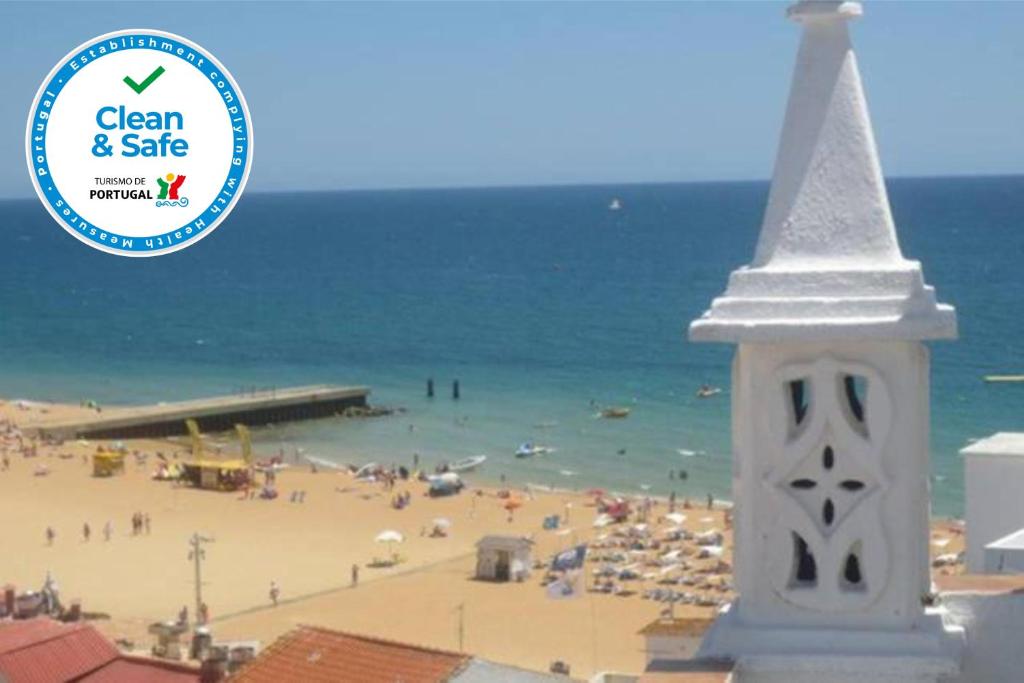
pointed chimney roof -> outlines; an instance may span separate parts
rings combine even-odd
[[[856,338],[924,339],[956,337],[956,316],[951,306],[936,303],[933,289],[924,284],[920,263],[903,258],[898,244],[856,60],[850,43],[847,21],[862,14],[860,3],[804,0],[788,8],[788,16],[803,26],[803,37],[798,55],[766,211],[753,263],[732,273],[726,293],[713,301],[711,309],[690,325],[690,337],[696,341],[769,341]]]

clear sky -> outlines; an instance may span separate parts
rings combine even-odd
[[[122,28],[155,28],[181,34],[211,51],[231,70],[248,99],[255,127],[255,159],[249,186],[251,190],[330,189],[751,179],[769,177],[799,35],[799,27],[783,19],[785,3],[384,3],[371,4],[165,3],[0,3],[0,197],[33,195],[24,158],[24,131],[29,107],[42,78],[70,49],[94,36]],[[887,176],[1024,173],[1024,2],[866,2],[864,18],[854,24],[854,36]]]

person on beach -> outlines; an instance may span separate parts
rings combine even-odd
[[[184,626],[189,623],[188,610],[187,605],[183,605],[181,609],[178,614],[178,624]]]
[[[708,492],[707,497],[707,507],[708,511],[713,509],[714,499],[712,494]]]
[[[358,564],[353,564],[351,570],[351,585],[354,589],[358,584],[359,576],[359,569]]]
[[[207,604],[204,601],[200,606],[198,616],[197,614],[198,623],[205,626],[209,621],[209,609]]]
[[[275,607],[278,605],[278,601],[280,593],[280,590],[276,582],[277,581],[272,580],[270,584],[269,596],[272,602]]]
[[[103,529],[104,539],[105,541],[109,542],[111,538],[113,531],[113,527],[112,523],[109,519],[104,525]]]
[[[46,529],[46,535],[47,545],[52,546],[56,536],[55,531],[52,527],[48,526]]]
[[[89,542],[91,535],[91,528],[87,521],[83,525],[82,534],[83,532],[83,542]]]
[[[143,519],[145,534],[149,536],[151,529],[151,521],[149,513],[145,513]]]

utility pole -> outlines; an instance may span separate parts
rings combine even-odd
[[[461,603],[458,607],[459,617],[458,631],[459,647],[460,652],[464,652],[464,613],[465,603]]]
[[[205,551],[202,546],[205,543],[213,542],[214,539],[202,536],[197,532],[190,537],[189,544],[190,546],[189,559],[194,562],[195,604],[195,615],[197,622],[201,613],[201,609],[203,602],[202,595],[201,563],[205,556]]]

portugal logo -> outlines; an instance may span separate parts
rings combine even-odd
[[[178,191],[186,178],[184,175],[176,175],[172,173],[168,173],[165,177],[159,177],[155,179],[160,189],[157,199],[156,206],[176,206],[187,207],[189,203],[188,197],[179,197]]]
[[[107,252],[131,256],[148,256],[171,252],[193,244],[217,227],[236,205],[246,183],[252,161],[252,124],[244,96],[229,72],[209,52],[182,37],[159,31],[145,29],[120,31],[100,36],[76,48],[54,67],[41,86],[30,111],[26,139],[28,164],[38,196],[56,221],[79,240]]]

